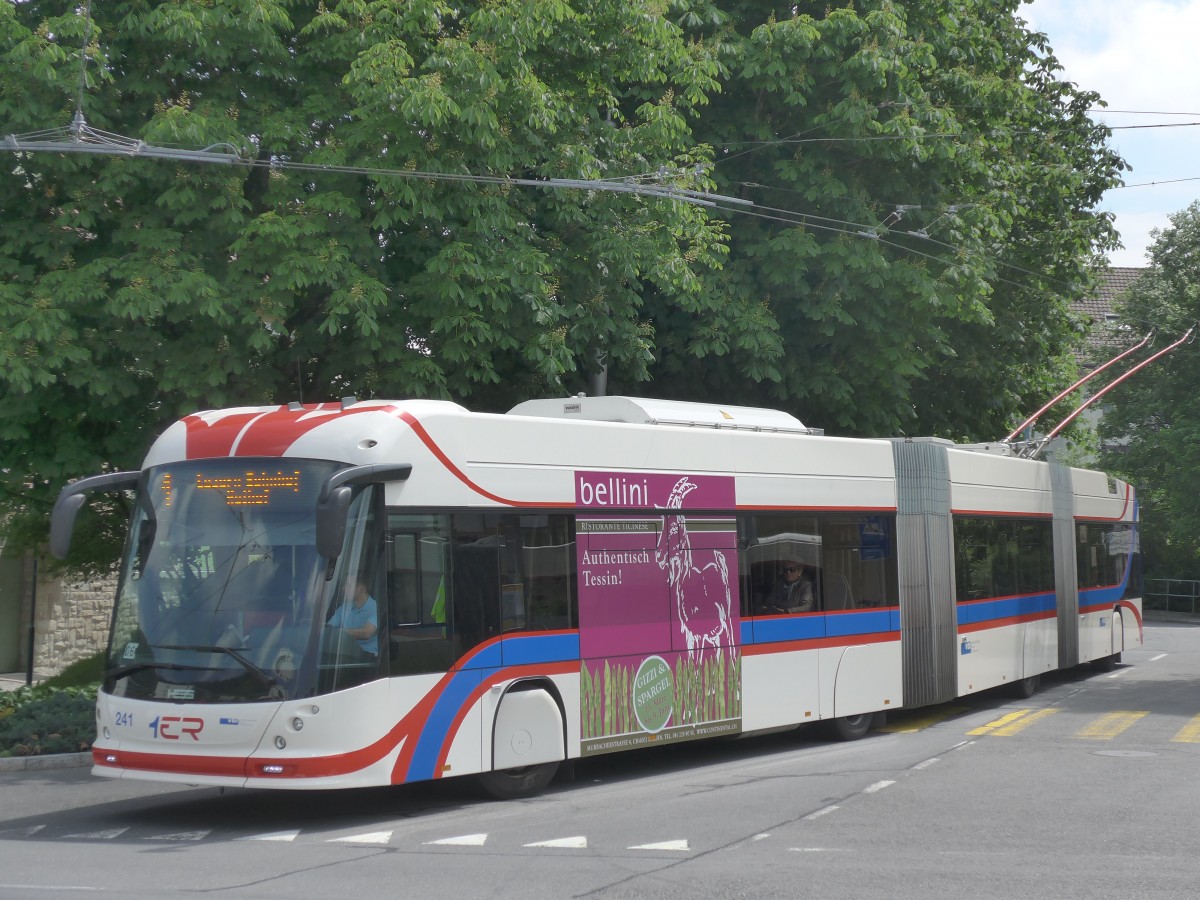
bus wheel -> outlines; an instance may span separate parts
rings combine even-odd
[[[1091,665],[1095,670],[1103,672],[1110,672],[1114,670],[1121,661],[1121,653],[1117,653],[1106,657],[1092,661]]]
[[[533,796],[539,793],[550,783],[559,767],[559,761],[481,773],[478,779],[484,791],[494,798],[503,800],[516,799]]]
[[[1013,696],[1022,699],[1027,699],[1033,696],[1040,686],[1040,675],[1033,675],[1013,682],[1010,687],[1010,691]]]
[[[866,735],[871,727],[874,716],[871,712],[861,714],[834,718],[830,723],[831,732],[835,738],[842,741],[851,741],[859,739]]]

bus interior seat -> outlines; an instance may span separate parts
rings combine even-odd
[[[833,610],[854,609],[854,602],[852,592],[848,580],[845,575],[838,573],[827,573],[824,580],[824,609]]]

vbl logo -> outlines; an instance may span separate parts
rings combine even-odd
[[[178,740],[184,735],[190,735],[194,741],[199,741],[198,735],[203,730],[204,724],[203,719],[194,717],[162,716],[154,719],[149,726],[152,730],[156,739]]]

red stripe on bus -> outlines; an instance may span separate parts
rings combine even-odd
[[[958,626],[958,634],[974,633],[1000,627],[1039,621],[1057,618],[1057,613],[1054,609],[1039,612],[989,620]]]
[[[438,445],[421,424],[411,413],[392,407],[385,410],[401,418],[450,473],[473,491],[486,498],[504,505],[520,507],[557,508],[568,508],[576,506],[573,502],[547,501],[532,501],[514,500],[492,493],[476,483],[460,470]]]
[[[458,710],[447,731],[447,736],[438,756],[434,773],[434,778],[442,777],[450,750],[463,721],[471,709],[483,694],[496,684],[516,677],[522,679],[530,677],[559,675],[577,673],[580,666],[579,660],[567,660],[562,662],[525,666],[514,676],[514,672],[501,670],[482,680],[481,684],[474,689]]]
[[[1137,624],[1139,631],[1139,640],[1144,643],[1144,635],[1143,620],[1141,612],[1136,605],[1126,600],[1121,600],[1118,604],[1118,608],[1128,609],[1132,614]]]
[[[107,749],[92,747],[93,764],[103,767],[193,775],[237,777],[244,778],[247,759],[243,757],[219,757],[163,754]],[[110,761],[108,757],[115,757],[115,761]]]
[[[1132,496],[1132,486],[1126,483],[1124,501],[1121,513],[1114,517],[1096,516],[1074,516],[1075,520],[1081,522],[1095,521],[1096,522],[1115,522],[1124,521],[1129,508],[1130,501]]]

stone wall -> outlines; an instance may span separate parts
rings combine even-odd
[[[38,581],[34,635],[34,674],[38,680],[57,674],[72,663],[92,655],[106,646],[116,588],[116,575],[109,578],[86,582]],[[23,596],[29,597],[34,568],[31,559],[26,561]],[[26,601],[22,613],[22,633],[27,635],[29,606]],[[23,647],[22,658],[28,652]]]

